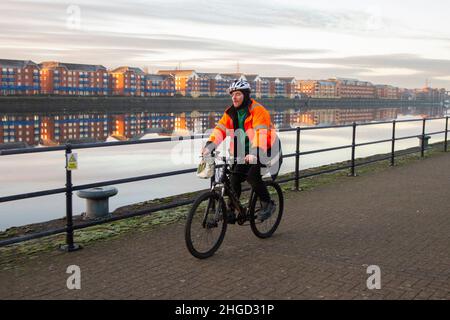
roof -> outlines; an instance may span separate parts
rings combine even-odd
[[[381,84],[376,84],[378,85],[374,85],[378,88],[397,88],[391,85]]]
[[[192,70],[178,70],[174,69],[176,70],[160,70],[156,73],[159,75],[169,75],[184,76],[188,76],[192,75],[192,73],[196,71]]]
[[[296,81],[301,83],[308,82],[316,82],[321,80],[307,79],[299,79]]]
[[[233,80],[237,79],[236,77],[232,76],[231,76],[228,74],[223,74],[221,73],[219,74],[222,79],[225,80],[233,81]]]
[[[259,76],[256,74],[250,74],[248,75],[246,74],[244,75],[248,82],[249,81],[255,81],[255,79]]]
[[[142,75],[146,74],[142,71],[142,69],[134,67],[122,66],[111,71],[117,73],[121,73],[129,71],[136,72],[134,73]]]
[[[146,74],[145,77],[146,80],[148,80],[163,81],[170,77],[170,75],[164,75],[150,74]]]
[[[30,60],[16,60],[4,59],[0,59],[0,66],[8,68],[23,68],[29,65],[36,66],[40,67],[36,64],[36,63]]]
[[[336,82],[332,81],[318,80],[320,81],[316,81],[321,85],[331,85],[336,86]]]
[[[287,82],[291,82],[295,81],[295,78],[293,77],[278,77],[279,80]]]
[[[218,74],[219,73],[202,73],[196,72],[196,74],[198,77],[210,79],[214,79]]]
[[[275,80],[280,78],[275,77],[261,77],[262,80],[272,81],[276,81]]]
[[[44,62],[40,63],[40,66],[44,68],[48,68],[50,69],[59,67],[63,67],[71,71],[84,71],[95,72],[101,70],[105,70],[106,72],[106,68],[102,65],[79,64],[69,63],[64,63],[53,61],[46,61],[48,62]]]
[[[229,77],[234,79],[238,79],[245,74],[241,73],[221,73],[222,77],[223,76]]]
[[[357,79],[351,78],[347,78],[338,77],[334,78],[330,78],[329,80],[345,81],[360,81]]]

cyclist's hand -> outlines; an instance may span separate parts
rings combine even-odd
[[[211,151],[207,148],[203,147],[201,150],[201,156],[205,157],[206,156],[210,155]]]
[[[257,157],[253,155],[249,155],[251,154],[245,156],[245,162],[251,164],[256,164],[257,162]]]

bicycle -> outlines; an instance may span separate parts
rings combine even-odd
[[[272,199],[276,205],[276,210],[269,218],[263,221],[259,221],[257,215],[261,208],[261,202],[252,188],[251,190],[248,205],[243,205],[232,188],[230,181],[230,174],[232,174],[231,166],[234,161],[234,158],[221,157],[222,164],[217,163],[219,151],[213,154],[216,164],[214,175],[211,179],[211,189],[199,195],[192,206],[188,215],[185,227],[185,242],[190,253],[196,258],[203,259],[210,257],[218,250],[224,238],[229,223],[237,222],[237,224],[242,226],[249,222],[251,229],[256,236],[263,239],[271,237],[278,227],[283,213],[284,203],[283,193],[279,184],[274,181],[265,181]],[[232,203],[233,207],[238,209],[238,215],[233,217],[229,215],[230,208],[225,200],[225,196],[228,196]]]

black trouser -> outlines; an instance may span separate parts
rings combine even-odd
[[[246,180],[252,187],[257,195],[262,201],[266,202],[270,202],[270,196],[267,187],[262,179],[261,172],[261,164],[237,164],[233,165],[232,170],[234,171],[231,175],[231,185],[233,189],[236,193],[239,198],[241,194],[241,183]]]

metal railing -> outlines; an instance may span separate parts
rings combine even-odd
[[[445,134],[444,143],[444,152],[448,151],[448,116],[447,117],[385,121],[365,123],[353,123],[349,125],[343,125],[281,129],[278,132],[296,132],[296,148],[295,153],[285,154],[283,158],[295,157],[295,169],[293,177],[278,180],[279,184],[295,181],[295,190],[299,190],[299,183],[301,179],[322,174],[343,170],[350,169],[350,176],[356,176],[356,167],[376,162],[390,159],[390,165],[395,165],[395,157],[420,152],[423,158],[425,150],[425,138],[432,135]],[[194,199],[173,202],[165,205],[156,206],[150,209],[141,210],[119,216],[111,217],[97,221],[87,222],[73,226],[72,196],[74,191],[97,187],[154,179],[196,172],[196,168],[173,171],[141,176],[99,182],[73,186],[72,181],[72,171],[68,169],[66,164],[66,183],[64,188],[46,190],[0,197],[0,203],[64,193],[66,197],[66,226],[62,228],[49,230],[32,234],[0,240],[0,247],[65,232],[66,236],[66,244],[63,248],[67,251],[74,251],[80,248],[74,241],[74,231],[97,225],[148,214],[193,203]],[[352,143],[348,145],[301,152],[301,131],[341,128],[349,128],[352,127]],[[306,174],[300,176],[300,156],[338,150],[351,148],[351,164]],[[0,156],[57,151],[65,150],[65,158],[75,149],[82,149],[153,143],[175,141],[172,137],[166,138],[149,139],[133,141],[124,141],[101,143],[90,143],[73,145],[69,144],[61,146],[25,149],[0,150]],[[356,143],[356,135],[357,127],[384,124],[392,123],[392,138],[361,143]],[[389,156],[363,162],[356,163],[355,155],[356,147],[391,142],[391,152]],[[401,123],[422,121],[422,134],[396,138],[396,124]],[[395,152],[395,141],[413,138],[421,138],[422,143],[419,151],[415,150],[407,152]],[[445,119],[445,130],[436,132],[426,133],[426,121]],[[206,134],[177,137],[177,141],[197,139],[205,139]]]

